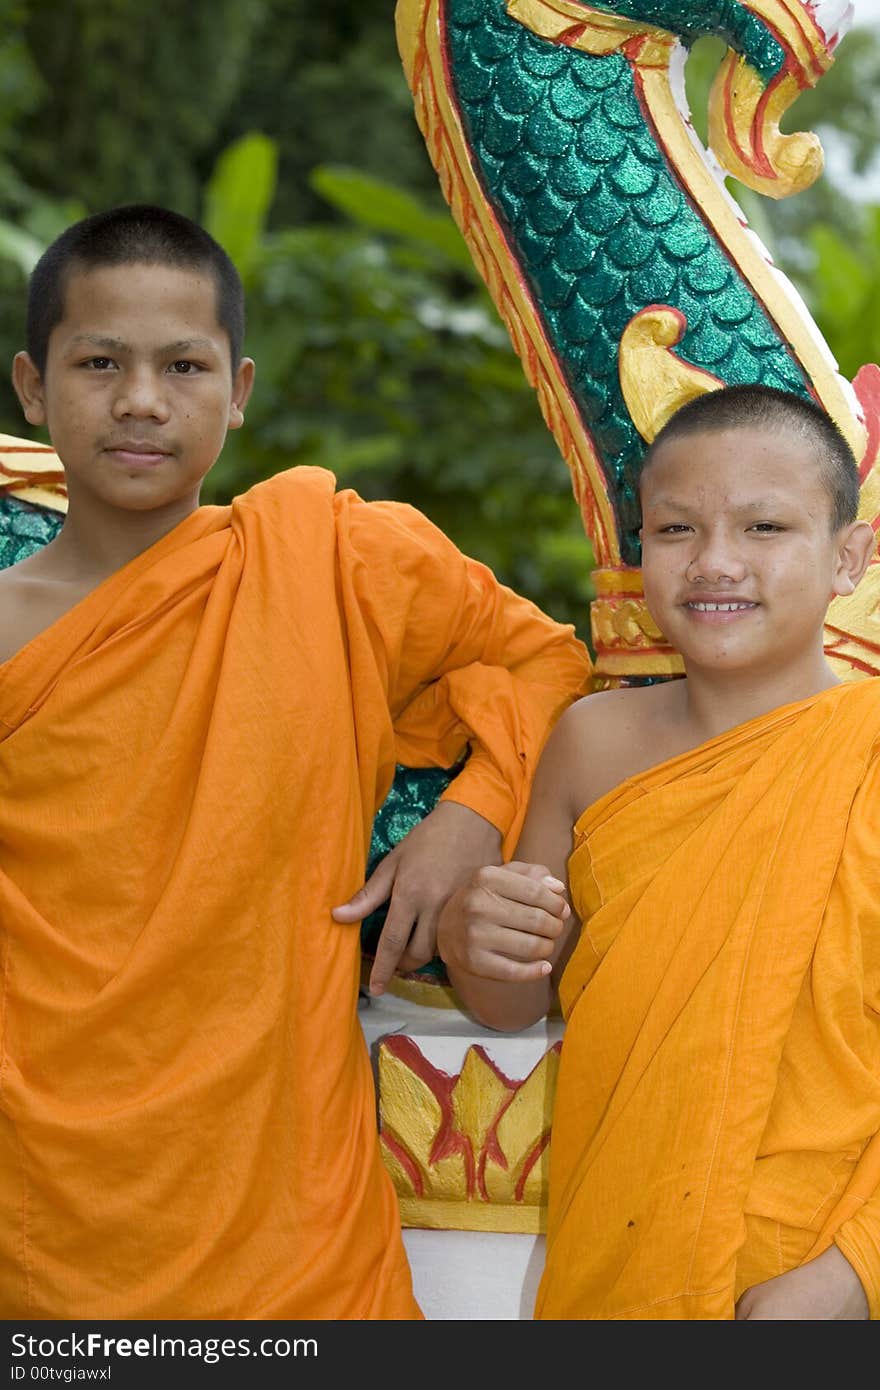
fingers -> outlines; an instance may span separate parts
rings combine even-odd
[[[338,923],[350,923],[362,920],[388,899],[392,890],[398,865],[393,851],[382,860],[365,883],[346,903],[332,908],[332,916]]]
[[[402,963],[409,941],[412,928],[412,915],[396,905],[392,898],[392,904],[377,944],[369,982],[369,993],[375,996],[381,995]]]
[[[437,956],[437,937],[439,909],[434,909],[421,912],[396,968],[402,972],[410,972],[418,970]]]
[[[413,923],[413,915],[393,894],[398,867],[397,855],[392,850],[380,863],[362,887],[347,902],[332,909],[332,917],[339,923],[349,923],[361,921],[390,898],[389,910],[378,940],[369,982],[369,993],[376,996],[383,994],[400,965],[409,941]]]
[[[472,930],[466,951],[466,959],[460,962],[469,973],[496,980],[513,983],[538,980],[551,973],[552,965],[550,958],[555,942],[544,935],[490,923],[479,924]]]
[[[556,939],[559,935],[563,924],[570,915],[570,908],[564,895],[566,886],[543,866],[511,864],[502,867],[488,866],[474,873],[470,885],[464,890],[463,907],[465,914],[494,921],[514,931],[531,933]],[[492,907],[483,901],[484,896],[492,899]]]
[[[454,895],[441,914],[438,933],[440,954],[447,965],[473,975],[504,982],[536,981],[552,972],[552,962],[572,911],[564,897],[564,885],[543,866],[516,863],[504,866],[486,866],[475,873],[467,885]]]
[[[458,964],[472,973],[509,981],[539,979],[551,971],[551,954],[570,914],[563,883],[543,865],[513,862],[503,866],[488,865],[476,871],[458,895],[455,926],[447,931],[443,957],[447,964]],[[370,995],[383,995],[395,973],[415,971],[437,956],[441,906],[424,901],[424,892],[409,892],[397,876],[398,864],[393,852],[382,861],[360,890],[346,903],[332,909],[334,920],[345,923],[360,921],[391,897],[387,917],[377,943],[369,983]]]
[[[539,981],[552,973],[552,963],[547,957],[545,941],[543,956],[531,961],[515,960],[502,952],[485,950],[477,948],[471,950],[463,967],[469,975],[501,983],[522,984]]]

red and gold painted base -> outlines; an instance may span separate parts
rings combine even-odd
[[[379,1095],[380,1139],[384,1161],[396,1187],[404,1227],[534,1234],[545,1231],[550,1122],[561,1044],[561,1022],[555,1019],[519,1037],[495,1035],[449,1010],[433,1019],[434,1010],[386,999],[381,1002],[392,1024],[397,1011],[410,1011],[404,1031],[379,1032],[375,1051]],[[426,1029],[418,1026],[423,1017],[428,1020]]]

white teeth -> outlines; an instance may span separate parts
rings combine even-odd
[[[697,611],[704,612],[730,612],[748,609],[755,606],[751,603],[736,602],[726,603],[691,602],[687,606]]]

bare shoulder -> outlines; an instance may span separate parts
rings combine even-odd
[[[27,618],[26,607],[27,584],[23,583],[17,565],[0,570],[0,662],[4,662],[12,656],[28,641],[31,634]]]
[[[27,582],[27,577],[22,568],[25,562],[23,561],[15,565],[0,569],[0,595],[2,595],[2,609],[6,612],[13,606],[21,603],[28,587]]]
[[[635,730],[666,724],[672,693],[669,683],[653,686],[621,688],[597,692],[583,697],[572,704],[559,719],[554,734],[571,750],[600,736],[603,741],[628,738]]]
[[[619,783],[664,759],[670,751],[670,729],[681,696],[677,681],[652,686],[623,688],[593,693],[575,702],[560,718],[547,745],[546,755],[570,790],[570,808],[575,817]]]
[[[0,569],[0,662],[7,661],[38,635],[57,621],[88,592],[88,585],[59,582],[46,575],[41,564],[42,551],[4,569]]]

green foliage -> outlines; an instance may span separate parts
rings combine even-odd
[[[814,312],[824,325],[830,342],[834,348],[842,373],[851,379],[865,362],[880,362],[880,207],[871,207],[855,218],[846,237],[838,229],[819,223],[809,230],[809,246],[813,254],[815,269],[808,286]]]
[[[253,38],[238,97],[216,132],[216,150],[234,139],[242,128],[259,129],[277,141],[279,152],[279,186],[271,223],[276,229],[327,218],[327,206],[310,184],[311,169],[319,165],[349,166],[382,178],[392,170],[397,185],[427,195],[438,212],[445,207],[413,114],[397,51],[393,18],[395,0],[325,0],[317,7],[308,0],[264,0],[262,18]]]
[[[473,262],[463,238],[446,210],[435,212],[426,208],[423,201],[402,189],[353,169],[322,166],[312,172],[310,183],[325,201],[349,218],[374,231],[389,233],[436,251],[470,278],[474,276]]]
[[[8,221],[0,220],[0,258],[11,262],[19,268],[25,281],[44,250],[43,244],[25,230]]]
[[[134,201],[156,201],[194,216],[198,213],[201,176],[196,162],[203,154],[214,160],[216,127],[238,95],[253,39],[264,16],[262,0],[212,0],[212,4],[144,5],[137,0],[35,0],[21,4],[21,34],[47,94],[33,112],[17,155],[16,164],[27,184],[84,202],[91,210]]]
[[[275,194],[277,171],[277,150],[274,142],[262,134],[254,133],[243,136],[221,154],[206,187],[202,217],[203,225],[228,253],[247,288],[257,256],[268,213]]]
[[[32,114],[46,94],[30,52],[24,40],[22,28],[27,8],[25,0],[0,0],[0,199],[6,196],[12,173],[6,161],[16,146],[16,136],[22,120]]]

